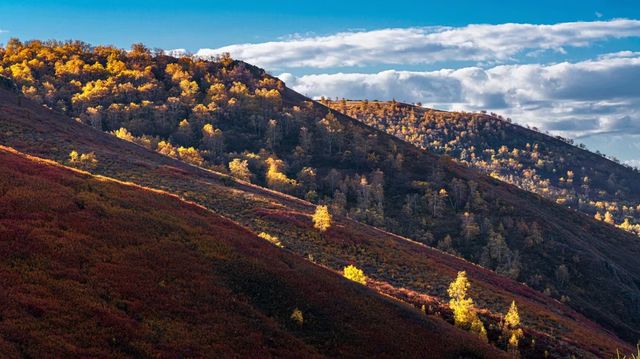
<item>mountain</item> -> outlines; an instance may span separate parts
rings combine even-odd
[[[398,102],[342,101],[322,100],[323,104],[374,127],[433,152],[449,156],[459,163],[479,170],[501,180],[554,201],[569,208],[573,208],[591,216],[599,218],[640,236],[640,171],[588,151],[582,145],[574,146],[572,140],[547,135],[515,124],[495,114],[472,113],[439,111]]]
[[[185,202],[173,195],[63,167],[53,162],[23,155],[7,148],[0,148],[0,279],[1,286],[0,347],[4,358],[21,357],[204,357],[215,354],[219,357],[356,357],[369,356],[392,357],[507,357],[471,334],[433,317],[425,316],[416,309],[382,297],[365,288],[276,247],[235,223],[192,203]],[[294,311],[300,311],[301,319],[292,319]]]
[[[465,270],[471,280],[471,293],[486,324],[490,342],[501,347],[500,319],[515,299],[526,332],[519,349],[524,357],[559,356],[601,357],[614,355],[616,347],[627,351],[630,347],[602,327],[610,328],[630,343],[638,337],[638,250],[634,236],[418,148],[303,97],[253,66],[224,57],[215,62],[151,54],[139,46],[130,52],[101,47],[91,48],[81,43],[10,43],[4,51],[1,71],[17,82],[24,96],[8,90],[0,90],[0,143],[20,151],[88,170],[93,173],[172,193],[234,220],[256,232],[277,237],[286,250],[338,271],[352,263],[365,270],[370,288],[426,309],[426,313],[450,320],[446,289],[458,271]],[[310,219],[317,203],[328,203],[336,223],[324,234],[314,229]],[[488,270],[428,246],[435,245],[484,265]],[[236,180],[220,172],[228,172],[245,180]],[[526,280],[531,288],[508,277]]]

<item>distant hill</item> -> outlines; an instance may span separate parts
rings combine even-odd
[[[631,343],[636,341],[640,316],[637,306],[639,275],[637,237],[440,157],[335,112],[292,91],[259,69],[224,57],[215,63],[150,53],[140,46],[128,53],[113,48],[91,48],[80,43],[56,44],[8,44],[0,70],[16,79],[25,97],[0,90],[0,143],[19,150],[118,179],[169,191],[241,223],[257,233],[264,232],[279,238],[285,248],[323,266],[340,271],[347,264],[357,264],[371,278],[370,287],[419,306],[426,305],[428,314],[447,318],[446,289],[458,270],[467,270],[472,281],[472,294],[479,307],[489,310],[483,321],[498,328],[500,318],[514,298],[520,307],[528,342],[521,348],[523,356],[540,357],[546,349],[559,358],[575,352],[580,357],[614,356],[616,347],[629,347],[591,321],[611,329]],[[310,218],[316,203],[328,203],[337,225],[322,235],[312,228]],[[501,274],[484,269],[442,251],[456,254]],[[230,178],[220,172],[226,172],[272,190]],[[413,239],[413,241],[370,227],[366,223]],[[34,58],[34,69],[21,61],[25,56]],[[490,332],[490,342],[501,346],[495,332]],[[526,281],[534,290],[509,278]],[[442,252],[415,242],[439,247]]]
[[[516,125],[496,115],[473,113],[439,111],[398,102],[358,101],[338,101],[322,100],[323,104],[372,126],[430,151],[452,157],[457,162],[481,171],[501,180],[540,195],[567,207],[576,209],[588,215],[599,218],[640,236],[640,172],[574,145],[573,141],[548,135]]]

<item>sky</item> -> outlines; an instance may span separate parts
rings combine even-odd
[[[527,1],[333,1],[200,1],[192,0],[170,1],[101,1],[1,0],[0,5],[0,44],[13,37],[23,39],[78,39],[91,43],[129,48],[132,43],[143,42],[150,48],[179,49],[207,57],[224,52],[262,67],[285,81],[289,87],[312,97],[392,99],[448,110],[492,111],[511,118],[514,122],[535,127],[585,143],[590,149],[613,155],[630,164],[640,166],[640,5],[637,0]]]

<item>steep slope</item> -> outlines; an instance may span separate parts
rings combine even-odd
[[[0,350],[4,357],[211,357],[371,357],[507,357],[477,338],[436,318],[423,315],[416,310],[381,297],[371,291],[279,249],[232,222],[195,205],[183,202],[174,196],[75,171],[0,147],[0,320]],[[290,316],[297,308],[303,313],[303,323],[295,322]]]
[[[527,338],[521,349],[525,357],[541,357],[546,349],[552,357],[563,357],[573,352],[580,357],[598,357],[614,355],[616,349],[629,350],[628,345],[563,304],[514,281],[447,254],[339,216],[330,230],[322,235],[313,229],[309,219],[314,207],[311,203],[258,187],[161,155],[134,144],[103,133],[39,106],[8,91],[0,91],[0,141],[23,151],[67,163],[72,149],[82,153],[94,152],[98,160],[91,172],[102,174],[175,193],[243,223],[257,232],[266,232],[279,237],[286,249],[305,256],[320,264],[339,270],[346,264],[355,263],[373,279],[372,286],[391,295],[406,298],[406,292],[387,287],[384,282],[413,291],[410,302],[418,306],[424,304],[435,307],[434,312],[444,312],[447,308],[438,304],[446,301],[446,289],[458,270],[466,270],[472,281],[472,295],[480,307],[492,311],[483,319],[492,324],[490,316],[505,312],[513,299],[519,304]],[[389,138],[388,142],[401,147],[409,164],[433,166],[438,163],[437,159],[399,141]],[[595,319],[630,330],[623,320],[615,319],[617,309],[614,301],[602,306],[604,315]],[[490,186],[508,201],[521,192],[494,182],[479,182],[484,186]],[[288,103],[303,104],[300,95],[287,90],[285,98]],[[341,119],[346,125],[353,126],[354,132],[371,130],[349,119]],[[447,163],[459,176],[473,176],[470,172]],[[527,195],[520,202],[524,206],[529,201],[540,202],[538,198]],[[618,285],[614,283],[597,282],[593,287]],[[587,220],[582,221],[590,226],[603,226]],[[615,239],[618,232],[605,232]],[[589,233],[584,229],[577,229],[582,233]]]
[[[573,141],[548,135],[516,125],[496,115],[439,111],[398,102],[340,101],[322,100],[323,104],[372,126],[430,151],[450,156],[460,163],[482,171],[494,177],[540,195],[570,208],[574,208],[591,216],[595,216],[640,236],[640,172],[577,146],[573,146]]]

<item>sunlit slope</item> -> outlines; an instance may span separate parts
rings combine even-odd
[[[88,356],[95,357],[268,357],[445,357],[474,356],[492,358],[504,355],[469,334],[439,320],[377,295],[371,291],[277,248],[236,224],[194,204],[188,204],[171,195],[77,172],[1,148],[0,153],[0,239],[0,347],[4,357]],[[296,308],[302,313],[302,322],[290,318]]]

